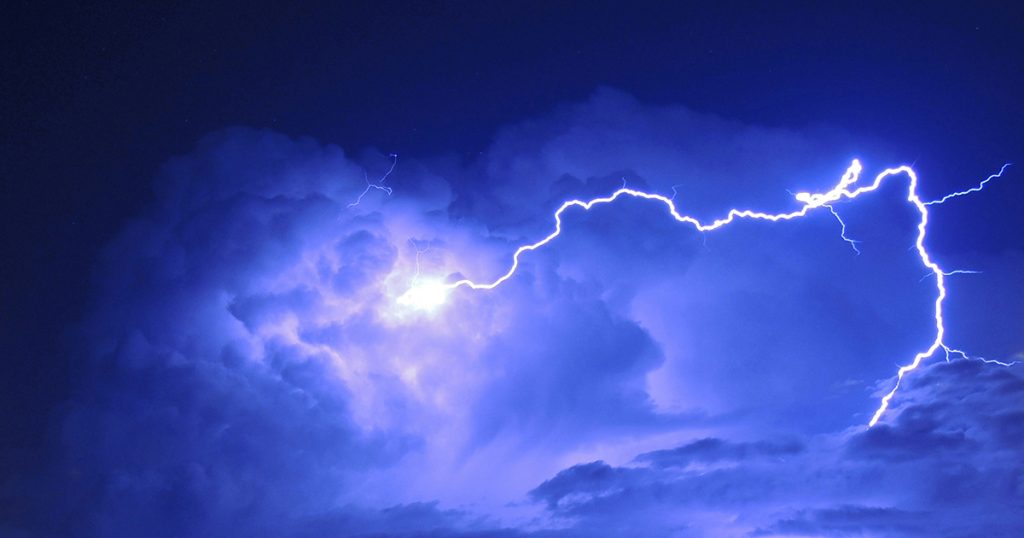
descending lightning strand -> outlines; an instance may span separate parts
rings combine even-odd
[[[421,249],[414,239],[409,239],[409,242],[415,250],[415,272],[413,276],[413,283],[417,282],[421,275],[421,256],[430,250],[431,246],[431,242],[427,241],[426,247]]]
[[[580,207],[587,211],[597,205],[608,204],[624,196],[662,202],[676,221],[691,225],[699,232],[713,231],[740,219],[764,220],[773,222],[786,221],[804,217],[812,210],[823,207],[828,208],[838,218],[831,204],[845,199],[852,200],[863,194],[877,190],[886,178],[903,174],[908,177],[907,201],[913,205],[920,216],[914,246],[923,265],[935,276],[937,295],[934,302],[935,335],[930,345],[915,355],[910,363],[899,367],[894,385],[890,391],[882,397],[880,404],[869,422],[868,427],[874,426],[888,407],[906,374],[916,369],[923,361],[942,349],[948,354],[953,353],[968,357],[967,353],[948,347],[944,342],[943,303],[947,294],[945,279],[948,274],[931,257],[924,244],[929,218],[927,206],[940,204],[952,198],[981,190],[989,180],[999,177],[1010,164],[1004,164],[999,173],[991,175],[978,186],[928,202],[922,200],[917,192],[918,180],[915,170],[906,165],[881,171],[871,184],[850,190],[858,181],[862,168],[859,160],[854,160],[834,188],[824,193],[816,194],[804,192],[795,194],[796,201],[803,203],[800,209],[786,213],[772,214],[749,210],[730,209],[725,217],[704,223],[693,217],[679,213],[673,198],[623,187],[609,195],[586,201],[575,199],[564,202],[554,213],[555,230],[537,242],[521,246],[513,253],[511,267],[493,282],[478,283],[468,279],[462,279],[442,286],[446,291],[466,287],[476,290],[494,289],[513,276],[518,269],[521,255],[547,245],[562,233],[562,214],[571,207]],[[986,362],[1009,366],[1014,364],[978,358]],[[843,226],[843,239],[850,242],[845,236],[845,223],[838,219]]]
[[[831,204],[827,204],[823,207],[827,207],[835,218],[839,223],[841,227],[840,235],[843,240],[848,243],[858,256],[862,252],[858,249],[857,245],[860,241],[847,237],[846,232],[847,229],[846,224]]]

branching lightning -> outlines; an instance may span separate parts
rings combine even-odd
[[[953,270],[951,271],[947,271],[943,273],[946,276],[950,276],[964,274],[981,274],[981,271],[971,270]],[[924,275],[918,282],[922,282],[935,274],[929,272]]]
[[[393,189],[385,184],[386,179],[389,177],[396,167],[398,155],[393,153],[389,155],[392,159],[392,162],[390,167],[382,177],[375,183],[371,182],[368,177],[364,175],[366,182],[366,188],[359,195],[355,201],[347,205],[348,209],[359,205],[367,194],[373,189],[379,190],[385,193],[389,196],[393,193]]]
[[[951,199],[962,196],[981,191],[990,180],[1000,178],[1004,172],[1013,163],[1005,163],[998,172],[989,176],[983,180],[976,186],[966,190],[952,193],[945,196],[940,199],[927,202],[923,205],[935,205],[942,204]]]
[[[416,285],[398,300],[414,304],[422,300],[427,306],[437,306],[439,290],[445,293],[463,287],[478,290],[492,290],[512,277],[519,268],[521,255],[545,246],[561,234],[563,226],[563,214],[570,208],[579,207],[587,211],[598,205],[608,204],[622,197],[631,197],[660,202],[677,222],[688,224],[700,232],[714,231],[739,219],[763,220],[772,222],[789,221],[804,217],[817,208],[827,208],[841,225],[841,237],[859,254],[856,241],[846,236],[846,226],[832,205],[837,202],[855,199],[864,194],[876,191],[888,177],[905,176],[908,180],[906,200],[915,208],[919,216],[916,238],[912,250],[916,250],[921,262],[935,279],[934,321],[935,333],[930,345],[916,354],[910,362],[899,367],[892,389],[883,396],[868,425],[874,426],[888,407],[905,376],[941,349],[945,352],[948,361],[950,354],[1008,367],[1018,361],[1005,362],[969,356],[966,352],[947,346],[944,341],[945,331],[943,315],[943,304],[947,294],[945,280],[947,276],[973,271],[944,271],[932,258],[925,245],[929,215],[928,206],[941,204],[953,198],[980,191],[992,179],[1000,177],[1010,164],[1003,165],[999,172],[988,177],[978,185],[967,190],[950,194],[940,199],[926,202],[918,195],[918,176],[909,165],[886,169],[876,176],[872,183],[857,187],[863,166],[855,159],[833,188],[825,193],[800,192],[793,195],[803,205],[795,211],[773,214],[744,209],[730,209],[724,217],[705,223],[691,216],[681,214],[675,204],[675,186],[671,197],[632,189],[624,186],[607,196],[595,198],[587,201],[575,199],[564,202],[554,213],[555,227],[553,232],[536,242],[518,247],[512,255],[512,263],[508,270],[493,281],[480,283],[467,279],[463,279],[439,286],[435,281],[428,288]]]
[[[950,355],[958,355],[962,358],[968,360],[978,360],[987,364],[994,364],[1006,367],[1012,366],[1021,362],[1016,360],[1010,361],[1003,361],[988,359],[978,356],[970,356],[964,351],[957,349],[951,348],[943,344],[942,347],[945,352],[947,362],[949,362]]]

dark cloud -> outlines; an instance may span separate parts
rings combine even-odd
[[[839,507],[802,512],[793,518],[778,521],[767,528],[754,531],[753,536],[795,535],[800,536],[916,536],[928,535],[928,514],[912,513],[895,509],[858,506],[841,506]]]
[[[804,450],[804,446],[797,441],[781,442],[771,442],[761,441],[750,443],[734,443],[715,438],[705,438],[683,446],[673,449],[650,452],[637,456],[636,461],[649,464],[654,467],[685,467],[693,462],[710,463],[724,460],[733,461],[740,461],[753,458],[770,457],[784,457],[799,454]]]
[[[403,538],[424,537],[447,538],[514,538],[528,535],[542,537],[546,533],[526,533],[513,529],[495,527],[484,519],[456,510],[444,510],[439,508],[436,502],[420,502],[372,510],[351,505],[301,524],[294,536],[308,538],[328,536],[349,536],[361,538]]]
[[[115,352],[137,363],[128,369],[106,368],[89,396],[79,401],[65,423],[63,437],[70,447],[67,475],[74,495],[63,529],[74,534],[125,535],[175,536],[200,534],[265,533],[306,512],[327,509],[327,500],[345,480],[345,470],[386,464],[414,446],[412,440],[361,435],[348,418],[345,391],[331,382],[330,372],[316,360],[300,360],[287,346],[270,350],[264,363],[256,364],[225,349],[224,356],[192,362],[146,343],[140,335]]]
[[[529,493],[530,497],[536,500],[545,502],[551,510],[557,508],[561,500],[570,495],[585,495],[594,496],[619,491],[628,486],[635,474],[634,470],[622,468],[615,468],[602,461],[596,461],[589,463],[576,465],[568,469],[561,471],[554,477],[546,481]]]
[[[875,427],[855,437],[848,448],[853,456],[890,460],[915,459],[920,452],[925,451],[934,454],[941,452],[948,452],[962,455],[975,447],[964,431],[946,431],[942,422],[936,417],[937,405],[928,405],[907,409],[902,412],[894,425],[883,424]]]

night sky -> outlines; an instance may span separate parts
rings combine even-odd
[[[803,536],[1010,537],[1024,534],[1024,365],[1001,366],[1024,357],[1024,162],[1024,10],[1015,3],[773,3],[479,2],[187,3],[144,6],[16,1],[4,6],[0,55],[0,230],[0,536],[672,536]],[[936,279],[913,250],[919,216],[907,201],[907,175],[888,177],[876,191],[831,204],[846,228],[823,206],[790,223],[740,221],[704,234],[674,220],[660,202],[626,197],[590,210],[566,209],[560,237],[521,258],[517,273],[493,290],[445,289],[436,306],[410,302],[408,292],[459,281],[492,282],[508,270],[516,249],[554,231],[554,213],[565,200],[601,198],[624,186],[670,197],[682,213],[710,222],[738,206],[777,214],[801,209],[794,193],[833,189],[855,158],[862,164],[861,185],[891,167],[913,166],[924,202],[970,188],[1011,163],[981,191],[930,206],[925,247],[942,269],[978,271],[946,277],[944,344],[967,356],[937,352],[908,374],[875,427],[867,424],[903,366],[935,339]]]

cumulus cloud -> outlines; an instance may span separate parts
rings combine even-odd
[[[815,127],[796,130],[755,127],[674,106],[650,107],[609,89],[586,101],[499,131],[490,150],[474,162],[402,157],[389,179],[393,194],[372,190],[354,206],[367,181],[387,171],[391,159],[371,150],[356,157],[318,141],[247,129],[229,129],[206,136],[191,153],[167,161],[155,180],[155,201],[110,243],[97,266],[94,308],[78,329],[76,393],[61,424],[63,497],[52,530],[79,535],[261,535],[274,536],[620,534],[636,528],[656,534],[912,532],[936,506],[939,490],[975,508],[979,529],[998,529],[1022,496],[1019,460],[1020,377],[967,362],[935,366],[913,380],[884,424],[868,432],[844,428],[865,422],[881,379],[928,338],[931,291],[907,246],[913,227],[895,186],[864,205],[838,207],[864,244],[859,258],[839,239],[832,215],[815,215],[799,226],[743,224],[706,238],[663,217],[663,209],[633,199],[599,211],[567,213],[564,237],[524,258],[518,275],[493,291],[456,290],[436,312],[416,311],[397,300],[418,278],[490,280],[504,271],[516,246],[550,232],[552,212],[564,198],[607,193],[624,182],[668,194],[677,187],[680,207],[705,219],[735,205],[779,210],[793,206],[788,190],[830,187],[848,163],[850,144],[841,132]],[[988,513],[979,500],[1004,503]],[[967,497],[967,485],[985,493]]]
[[[981,363],[958,362],[933,364],[907,385],[903,404],[893,411],[888,422],[869,430],[859,428],[808,438],[808,446],[775,441],[735,442],[705,438],[676,448],[641,454],[629,466],[613,466],[601,461],[576,465],[560,472],[531,491],[529,496],[585,533],[611,524],[644,529],[645,535],[702,536],[711,534],[765,536],[933,536],[1010,535],[1024,523],[1021,514],[1024,507],[1023,470],[1020,466],[1024,445],[1008,442],[1015,434],[1003,425],[1024,403],[1024,378],[1009,369],[992,369]],[[650,514],[670,513],[672,518],[650,518]]]

